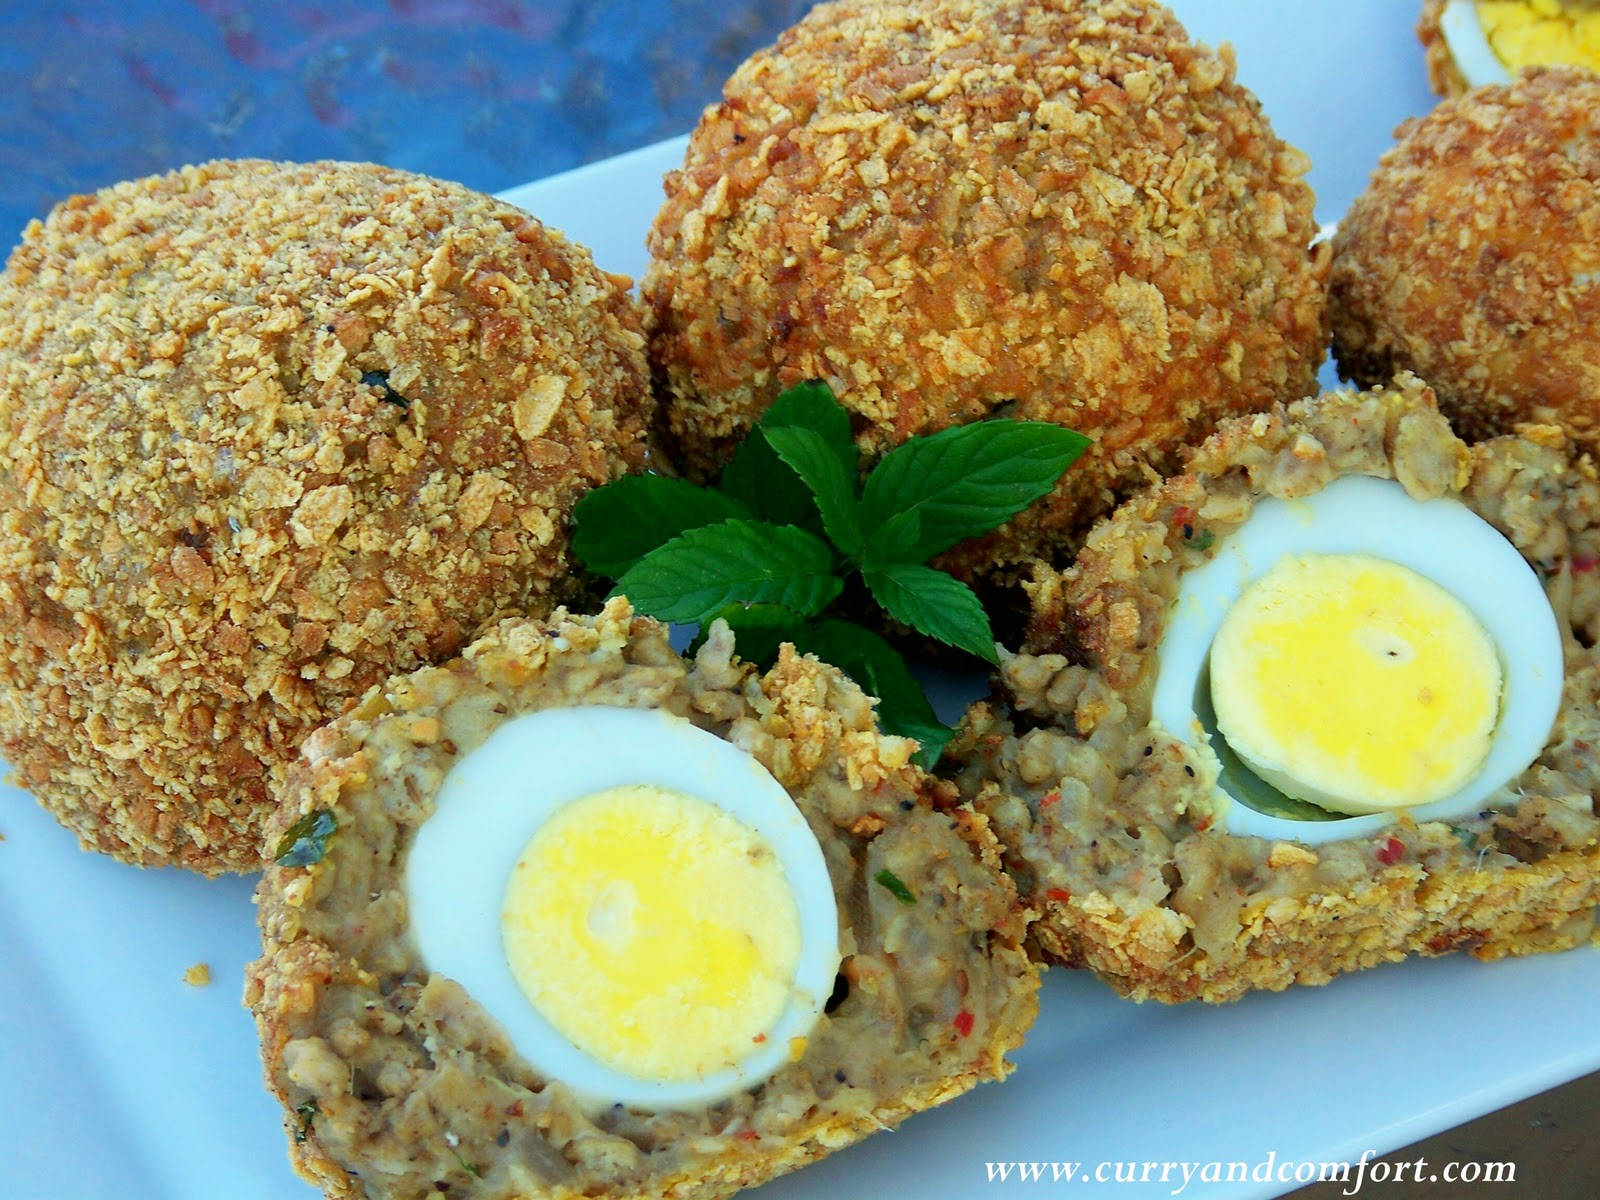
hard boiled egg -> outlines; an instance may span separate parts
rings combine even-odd
[[[1430,579],[1396,563],[1369,555],[1299,554],[1285,557],[1243,591],[1226,614],[1211,650],[1210,683],[1218,730],[1254,773],[1289,796],[1341,813],[1373,812],[1427,804],[1455,793],[1480,771],[1493,737],[1501,703],[1502,675],[1492,640],[1463,603]]]
[[[406,878],[412,933],[429,968],[456,981],[501,1025],[518,1052],[543,1076],[562,1082],[586,1105],[669,1109],[703,1105],[758,1084],[799,1054],[833,987],[840,960],[837,908],[821,848],[793,801],[771,774],[746,752],[681,718],[656,710],[589,706],[536,712],[509,720],[448,773],[409,853]]]
[[[1539,756],[1562,699],[1563,655],[1559,628],[1536,574],[1502,535],[1456,499],[1414,500],[1394,481],[1352,475],[1302,500],[1264,499],[1207,563],[1186,573],[1160,651],[1152,719],[1193,746],[1229,803],[1218,821],[1231,833],[1318,843],[1376,832],[1399,811],[1421,820],[1462,818],[1473,813]]]
[[[1600,71],[1600,5],[1572,0],[1451,0],[1440,15],[1440,30],[1456,65],[1471,87],[1508,82],[1526,66],[1568,64]]]

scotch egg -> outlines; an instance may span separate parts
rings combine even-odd
[[[1555,426],[1535,426],[1469,446],[1452,431],[1431,388],[1406,372],[1385,388],[1325,395],[1224,425],[1191,453],[1186,471],[1127,499],[1068,565],[1039,564],[1030,591],[1032,619],[1023,652],[1003,657],[993,699],[974,707],[954,753],[961,793],[995,825],[1011,870],[1041,914],[1030,932],[1049,959],[1090,968],[1136,999],[1228,1001],[1252,990],[1325,983],[1340,972],[1463,948],[1485,958],[1578,946],[1590,939],[1600,894],[1600,574],[1600,472]]]
[[[1430,51],[1430,64],[1438,91],[1449,92],[1492,84],[1507,84],[1526,67],[1564,65],[1600,72],[1600,6],[1589,0],[1447,0],[1427,5],[1419,33]]]
[[[1037,1012],[1038,971],[1022,946],[1028,920],[987,823],[913,762],[916,743],[880,732],[870,698],[835,668],[785,649],[765,675],[735,658],[732,631],[717,622],[691,662],[674,653],[664,628],[615,599],[597,616],[505,621],[483,633],[459,659],[392,679],[307,740],[269,835],[274,858],[257,890],[264,950],[247,974],[268,1084],[282,1102],[293,1161],[331,1197],[396,1200],[447,1190],[463,1200],[560,1195],[717,1200],[816,1159],[1010,1070],[1006,1059]]]
[[[1469,441],[1513,433],[1524,423],[1559,425],[1580,448],[1600,451],[1600,363],[1594,354],[1595,330],[1600,327],[1600,74],[1571,67],[1525,69],[1509,86],[1485,87],[1440,103],[1431,113],[1400,126],[1396,143],[1380,160],[1364,192],[1350,205],[1334,236],[1328,307],[1335,356],[1341,376],[1368,387],[1410,370],[1428,381],[1455,432]]]

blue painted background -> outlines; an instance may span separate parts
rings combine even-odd
[[[0,1],[0,244],[14,245],[25,222],[68,195],[211,157],[372,159],[494,191],[686,131],[737,63],[801,16],[811,0],[340,0],[332,3],[252,3],[242,0]]]

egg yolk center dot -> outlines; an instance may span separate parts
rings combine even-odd
[[[503,941],[512,974],[534,1008],[568,1041],[606,1065],[637,1079],[658,1082],[693,1081],[736,1065],[761,1043],[789,1006],[802,947],[798,903],[773,847],[763,836],[709,801],[655,785],[636,785],[600,791],[564,806],[530,838],[509,880],[502,913]]]
[[[1447,590],[1404,566],[1366,555],[1287,556],[1243,591],[1229,609],[1210,651],[1211,692],[1219,730],[1232,749],[1255,773],[1287,795],[1340,813],[1367,813],[1420,805],[1445,798],[1470,781],[1488,755],[1501,704],[1502,672],[1492,639],[1467,608]]]
[[[1600,70],[1600,9],[1551,0],[1478,0],[1477,15],[1485,37],[1495,54],[1514,76],[1525,66],[1567,64]]]

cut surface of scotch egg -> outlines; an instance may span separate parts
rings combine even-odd
[[[1559,629],[1536,573],[1500,533],[1456,499],[1414,500],[1394,481],[1350,475],[1301,500],[1264,499],[1207,563],[1186,573],[1161,644],[1152,720],[1191,744],[1229,802],[1220,821],[1230,833],[1318,843],[1376,832],[1403,811],[1419,820],[1456,819],[1473,813],[1535,760],[1547,740],[1562,698],[1563,658]]]
[[[1450,0],[1440,15],[1440,29],[1453,60],[1470,87],[1507,83],[1526,66],[1566,64],[1600,71],[1600,6],[1563,0]]]
[[[587,1106],[668,1109],[707,1104],[763,1081],[798,1054],[832,990],[840,960],[837,908],[821,848],[791,798],[763,766],[727,741],[660,710],[588,706],[537,711],[506,722],[444,777],[433,815],[419,828],[406,865],[411,931],[429,968],[456,981],[499,1023],[518,1052],[543,1076],[559,1081]]]
[[[1289,555],[1248,586],[1229,609],[1211,649],[1210,686],[1218,730],[1251,771],[1289,796],[1336,812],[1356,814],[1425,805],[1455,793],[1479,771],[1489,749],[1501,706],[1502,676],[1494,644],[1466,606],[1437,584],[1411,569],[1371,555]]]

